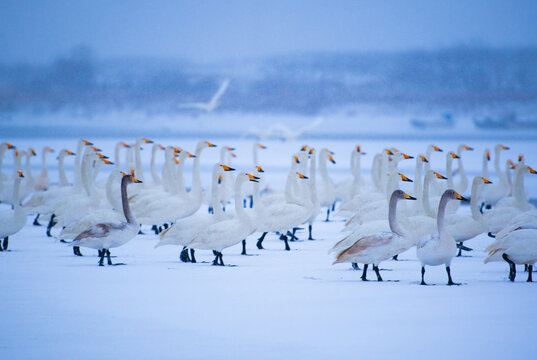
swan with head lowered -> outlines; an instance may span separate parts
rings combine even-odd
[[[14,182],[13,187],[13,209],[0,212],[0,239],[3,239],[3,243],[0,244],[0,251],[6,251],[8,248],[9,237],[22,229],[26,222],[26,215],[20,204],[20,191],[21,181],[24,176],[21,171],[17,171],[17,177]]]
[[[217,163],[213,166],[211,192],[212,202],[217,205],[213,207],[213,214],[199,212],[187,217],[177,220],[172,226],[160,233],[160,241],[154,246],[157,247],[168,245],[176,245],[184,247],[180,257],[181,261],[185,262],[190,261],[194,263],[196,262],[194,255],[194,249],[191,249],[191,257],[188,256],[188,249],[185,248],[194,239],[197,234],[208,226],[222,220],[230,217],[231,215],[222,211],[222,207],[218,205],[219,179],[220,175],[225,171],[233,171],[236,170],[224,164]]]
[[[389,221],[390,231],[384,231],[365,233],[358,236],[351,234],[347,237],[358,237],[351,246],[338,253],[333,264],[346,262],[355,263],[363,263],[364,267],[361,279],[366,282],[368,264],[372,264],[378,281],[383,281],[379,271],[378,265],[383,261],[387,260],[407,250],[414,244],[413,240],[404,235],[407,233],[401,228],[396,219],[397,203],[400,200],[415,200],[417,199],[399,190],[394,190],[390,197],[389,216]]]
[[[235,183],[235,217],[216,222],[202,229],[195,236],[192,241],[188,244],[188,248],[196,249],[213,250],[216,255],[212,265],[217,265],[224,266],[222,250],[235,245],[239,243],[249,235],[255,231],[252,221],[245,211],[242,205],[242,185],[247,181],[257,181],[256,176],[242,172],[237,177]]]
[[[431,234],[420,239],[416,247],[416,254],[421,263],[421,285],[426,285],[424,280],[425,270],[425,266],[432,266],[445,265],[448,276],[448,285],[459,285],[453,282],[451,275],[450,266],[452,258],[456,256],[457,250],[455,241],[445,227],[445,219],[446,207],[449,201],[454,200],[467,200],[452,189],[448,189],[443,193],[438,207],[437,220],[437,224],[438,232],[435,234]]]
[[[121,181],[121,193],[123,214],[126,221],[114,223],[108,222],[99,223],[92,226],[79,234],[70,245],[73,246],[93,248],[99,250],[100,259],[99,266],[104,266],[104,257],[107,255],[108,265],[112,265],[110,254],[110,249],[121,246],[134,238],[138,233],[138,224],[130,209],[127,194],[127,185],[133,183],[141,182],[131,175],[124,175]]]

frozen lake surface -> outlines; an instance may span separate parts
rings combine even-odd
[[[426,279],[431,286],[419,286],[420,268],[414,248],[401,255],[401,261],[388,261],[381,264],[384,283],[360,281],[361,272],[352,270],[348,264],[331,265],[333,258],[326,252],[342,235],[342,219],[325,223],[322,211],[313,227],[316,241],[290,242],[292,252],[283,252],[283,243],[273,234],[268,235],[264,243],[266,250],[255,249],[256,234],[248,238],[248,256],[240,256],[240,245],[224,250],[224,262],[237,266],[211,267],[212,253],[197,251],[198,264],[179,263],[179,248],[170,246],[153,249],[158,239],[148,229],[125,246],[111,250],[116,262],[126,262],[126,266],[98,268],[96,251],[82,248],[83,258],[73,256],[71,248],[45,235],[45,228],[32,226],[30,216],[25,228],[10,238],[10,252],[0,254],[0,359],[41,359],[45,357],[86,359],[119,357],[137,359],[202,359],[217,357],[225,359],[369,358],[530,358],[537,350],[535,331],[537,286],[528,283],[520,266],[515,284],[507,281],[508,267],[505,263],[483,264],[484,249],[491,241],[485,234],[467,242],[474,251],[452,262],[452,276],[462,286],[448,287],[445,268],[427,268]],[[368,153],[362,162],[364,176],[368,177],[373,154],[389,145],[416,156],[432,141],[359,141],[319,139],[303,141],[319,149],[326,146],[335,152],[337,164],[328,168],[335,181],[349,176],[349,155],[355,143]],[[266,141],[268,149],[259,152],[259,160],[266,172],[266,182],[273,188],[283,186],[292,154],[303,142]],[[485,147],[492,149],[497,139],[465,141],[477,151],[464,153],[465,166],[470,176],[480,174],[482,154]],[[234,146],[238,156],[233,164],[238,170],[251,169],[251,140],[220,138],[216,144]],[[528,165],[537,165],[537,141],[503,142],[512,149],[502,154],[501,169],[507,159],[524,153]],[[4,139],[14,142],[19,148],[34,147],[39,151],[44,145],[75,150],[76,139]],[[219,153],[219,149],[208,149],[201,155],[203,185],[208,187],[208,174]],[[165,145],[172,144],[192,151],[195,139],[154,138]],[[106,138],[88,138],[109,155],[113,155],[114,140]],[[526,185],[530,197],[537,197],[537,176],[526,175]],[[433,168],[445,173],[445,154],[434,154],[431,160]],[[459,143],[435,138],[434,143],[445,150],[454,150]],[[414,160],[401,162],[400,171],[413,178]],[[57,180],[56,163],[49,157],[52,180]],[[11,159],[5,158],[5,173],[10,173]],[[144,165],[148,166],[150,151],[144,151]],[[72,163],[68,163],[68,178],[72,179]],[[34,172],[39,172],[39,160],[33,163]],[[306,231],[300,231],[299,238],[307,238]],[[185,177],[190,184],[189,164]],[[100,180],[107,174],[103,166]],[[466,206],[459,211],[470,212]]]

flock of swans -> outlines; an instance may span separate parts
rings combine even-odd
[[[488,166],[491,157],[489,149],[484,150],[482,174],[469,180],[463,164],[463,153],[475,149],[463,144],[454,151],[445,151],[434,145],[427,146],[424,153],[413,157],[390,147],[373,156],[370,180],[361,175],[361,157],[365,154],[358,145],[350,151],[350,177],[335,184],[328,171],[330,162],[335,163],[332,152],[325,148],[318,150],[305,145],[289,157],[290,165],[284,190],[266,192],[264,171],[258,161],[258,150],[267,148],[256,142],[253,146],[253,163],[250,171],[237,172],[231,167],[235,148],[220,146],[220,161],[213,165],[210,187],[205,190],[202,184],[200,165],[203,151],[217,146],[208,141],[199,141],[193,153],[173,146],[163,146],[145,138],[138,138],[134,143],[116,142],[114,163],[89,141],[80,139],[75,152],[63,148],[58,154],[58,182],[52,185],[47,168],[47,156],[55,150],[46,146],[41,152],[42,172],[33,176],[30,161],[37,153],[32,149],[24,151],[7,142],[0,145],[0,202],[11,205],[11,209],[0,212],[0,251],[8,251],[9,239],[25,226],[29,215],[35,216],[34,225],[47,221],[46,233],[72,246],[74,255],[82,256],[80,247],[96,249],[99,255],[99,265],[112,264],[110,249],[121,246],[141,233],[142,225],[151,227],[160,238],[156,246],[174,245],[180,247],[180,261],[196,263],[195,250],[213,250],[213,265],[224,265],[223,250],[242,242],[242,254],[246,255],[246,238],[260,232],[256,245],[261,250],[266,235],[273,232],[279,235],[285,250],[290,250],[289,242],[297,239],[295,230],[308,224],[308,240],[314,240],[312,228],[324,207],[328,222],[331,215],[345,220],[340,239],[328,251],[336,256],[334,263],[351,263],[356,270],[363,263],[362,280],[367,280],[367,266],[372,265],[378,281],[382,281],[379,264],[415,247],[421,266],[421,284],[425,285],[425,266],[445,265],[449,285],[457,284],[451,278],[451,261],[465,251],[472,251],[463,243],[485,232],[492,237],[485,263],[504,260],[509,266],[509,280],[515,281],[517,264],[524,264],[528,273],[527,281],[532,281],[532,266],[537,260],[537,210],[529,203],[524,184],[524,175],[537,173],[519,156],[516,162],[507,160],[502,171],[500,156],[507,147],[499,144],[494,147],[494,168],[498,181],[490,181]],[[140,149],[151,144],[150,179],[145,177]],[[415,158],[414,180],[398,171],[399,162]],[[445,173],[431,168],[432,157],[445,153]],[[11,176],[2,171],[3,158],[11,151],[14,158]],[[74,180],[71,184],[66,176],[64,162],[74,156]],[[459,206],[470,185],[470,213],[459,212]],[[191,186],[187,188],[183,174],[185,163],[193,161]],[[105,180],[98,178],[102,165],[114,166]],[[413,182],[412,191],[405,192],[400,189],[400,182]],[[155,158],[163,155],[165,165],[158,171]],[[210,211],[200,210],[205,203]]]

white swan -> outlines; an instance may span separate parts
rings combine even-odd
[[[493,185],[483,189],[481,195],[481,199],[488,205],[494,206],[500,199],[508,195],[510,190],[508,184],[507,179],[504,173],[500,168],[500,154],[501,150],[508,150],[509,148],[501,144],[497,144],[494,149],[495,155],[494,161],[494,165],[496,173],[499,178],[499,182],[495,182]]]
[[[319,170],[320,178],[318,184],[318,192],[320,204],[321,207],[327,207],[327,215],[325,221],[329,221],[330,210],[336,199],[335,189],[334,184],[331,178],[328,174],[327,167],[327,163],[329,160],[332,164],[336,164],[331,153],[327,148],[322,148],[319,154]]]
[[[308,240],[314,240],[312,236],[312,227],[320,211],[320,202],[319,197],[317,192],[316,179],[316,157],[314,148],[310,148],[308,152],[310,157],[309,180],[309,187],[310,199],[312,207],[311,213],[309,219],[307,220],[308,224],[308,234],[309,232]]]
[[[220,104],[220,98],[223,96],[229,85],[229,79],[225,79],[220,86],[216,93],[212,97],[208,103],[197,102],[180,104],[177,106],[180,108],[192,109],[196,109],[203,110],[207,112],[211,112],[217,108]]]
[[[34,190],[46,190],[50,184],[50,180],[48,174],[48,170],[46,160],[46,154],[49,153],[53,153],[54,151],[53,149],[47,146],[43,148],[41,156],[42,156],[42,170],[41,174],[37,177],[34,188]]]
[[[0,246],[0,251],[6,251],[8,247],[9,236],[13,235],[22,229],[26,222],[26,215],[20,204],[19,192],[20,192],[21,181],[24,176],[22,172],[18,170],[17,177],[14,182],[13,189],[13,209],[0,212],[0,239],[3,239],[3,243]]]
[[[404,236],[404,232],[400,227],[396,220],[397,202],[402,199],[409,200],[415,200],[417,199],[400,190],[396,190],[390,195],[389,216],[389,223],[391,231],[383,231],[360,235],[349,248],[339,252],[333,264],[347,262],[364,264],[364,267],[361,279],[366,282],[366,276],[368,264],[372,264],[378,281],[383,281],[378,268],[379,263],[393,257],[406,250],[413,245],[413,241]],[[352,234],[348,237],[356,236]]]
[[[467,189],[469,181],[464,168],[463,161],[462,157],[463,151],[473,151],[474,149],[469,146],[464,144],[460,144],[457,149],[458,161],[458,165],[457,172],[460,178],[460,180],[456,183],[454,183],[454,189],[459,193],[465,193]]]
[[[6,151],[6,150],[11,149],[16,149],[16,147],[10,143],[4,142],[0,144],[0,193],[2,190],[1,186],[3,181],[8,180],[8,177],[4,174],[2,170],[3,162],[3,158]]]
[[[242,186],[245,181],[257,181],[255,176],[242,172],[237,177],[235,183],[235,212],[236,216],[234,218],[221,221],[212,224],[201,230],[188,245],[189,248],[211,250],[215,251],[215,258],[212,265],[224,266],[223,259],[222,250],[237,244],[256,230],[253,227],[252,222],[242,205],[242,195],[241,190]]]
[[[442,196],[438,208],[437,219],[438,233],[421,238],[416,247],[416,254],[421,263],[421,285],[426,285],[424,280],[425,270],[425,266],[432,266],[445,265],[448,276],[448,285],[459,285],[452,281],[450,270],[451,259],[457,254],[457,248],[454,240],[445,227],[445,223],[444,219],[447,205],[450,200],[466,200],[459,194],[451,189],[447,189]]]
[[[213,166],[211,192],[212,202],[217,205],[213,207],[213,214],[199,212],[187,217],[177,220],[172,226],[160,233],[160,240],[155,246],[155,248],[166,245],[177,245],[185,247],[194,239],[197,234],[208,226],[231,216],[229,213],[224,213],[218,204],[219,180],[219,176],[224,171],[233,171],[236,170],[224,164],[217,163]],[[196,262],[192,248],[190,259],[184,248],[180,260],[187,261]]]
[[[127,185],[131,183],[138,183],[139,181],[131,175],[124,175],[121,182],[122,206],[126,222],[112,223],[109,222],[96,224],[79,234],[70,245],[75,247],[86,247],[99,250],[100,257],[99,266],[103,266],[105,254],[107,257],[108,265],[112,265],[110,254],[110,248],[120,247],[135,237],[138,233],[138,224],[131,211],[129,205],[127,193]]]

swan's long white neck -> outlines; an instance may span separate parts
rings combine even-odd
[[[464,166],[463,164],[462,153],[465,148],[464,145],[459,145],[459,146],[457,150],[457,155],[459,156],[458,163],[458,167],[460,179],[459,185],[460,184],[459,188],[464,190],[463,191],[467,190],[468,182],[468,178],[465,172]]]
[[[193,201],[195,201],[194,205],[201,206],[202,196],[200,169],[200,157],[201,153],[204,148],[204,142],[200,141],[197,146],[195,154],[196,156],[194,160],[192,176],[192,182],[191,197]]]
[[[47,148],[43,148],[42,155],[41,153],[42,159],[42,174],[43,176],[47,176],[48,174],[48,170],[47,166],[46,157],[47,150],[44,150]]]
[[[350,162],[350,170],[353,177],[356,177],[355,170],[355,165],[356,151],[357,153],[356,149],[353,149],[351,153]]]
[[[113,170],[109,175],[107,180],[106,187],[106,195],[107,199],[110,204],[114,209],[118,210],[121,208],[122,204],[118,203],[116,199],[113,194],[113,190],[112,188],[115,183],[116,183],[116,179],[118,179],[121,174],[122,173],[116,170]]]
[[[500,166],[500,157],[501,147],[496,145],[495,150],[495,155],[494,164],[495,170],[500,180],[500,183],[505,186],[507,184],[507,180],[505,174],[501,171]]]
[[[508,159],[508,161],[506,161],[505,170],[506,179],[510,190],[508,196],[514,196],[515,192],[514,185],[512,181],[511,173],[510,168],[511,170],[511,163]]]
[[[59,165],[58,170],[59,168],[59,186],[62,187],[68,186],[69,184],[65,173],[64,164],[65,156],[68,154],[64,151],[61,151],[61,152],[58,157],[58,161]]]
[[[30,152],[29,152],[25,155],[27,156],[26,158],[25,167],[26,175],[29,180],[33,178],[33,176],[31,172],[31,158],[32,156]]]
[[[446,155],[446,168],[447,184],[447,188],[449,189],[453,189],[454,187],[453,176],[452,165],[453,161],[453,157],[448,153]]]
[[[394,191],[399,189],[398,173],[392,170],[389,174],[387,183],[385,191],[388,196],[387,197],[387,201],[389,202],[391,198],[391,195]]]
[[[310,197],[312,205],[314,205],[319,202],[318,201],[318,197],[316,183],[316,156],[315,153],[311,154],[309,174],[310,190]]]
[[[136,220],[132,212],[131,211],[129,203],[127,194],[128,176],[124,176],[122,179],[121,184],[121,192],[122,206],[123,212],[128,224],[134,225],[138,225]]]
[[[404,231],[400,226],[400,225],[397,220],[397,204],[399,200],[399,198],[395,192],[391,195],[389,203],[389,219],[388,217],[389,222],[390,230],[394,233],[400,236],[404,236]]]
[[[0,146],[0,180],[2,180],[3,176],[2,170],[3,168],[3,159],[5,152],[7,149],[7,145],[6,143],[2,143]]]
[[[478,209],[478,191],[479,187],[484,181],[478,176],[473,178],[471,192],[470,206],[472,217],[476,222],[480,223],[483,227],[487,228],[484,216]],[[484,184],[488,187],[489,185]]]
[[[234,205],[237,217],[241,223],[245,223],[249,224],[251,220],[245,211],[242,205],[242,191],[241,191],[243,183],[245,182],[247,177],[244,173],[240,173],[236,180],[234,190],[235,192]]]
[[[482,176],[488,179],[489,179],[488,167],[488,163],[487,152],[489,151],[487,148],[484,152],[482,162]]]
[[[414,179],[413,190],[414,196],[419,198],[419,195],[422,190],[423,186],[422,185],[422,178],[423,162],[421,158],[421,155],[417,155],[419,156],[416,156],[416,166],[415,170]]]
[[[439,234],[441,234],[444,229],[445,218],[445,214],[447,203],[451,200],[448,195],[448,193],[444,193],[441,198],[439,204],[437,216],[437,225]]]
[[[376,154],[374,155],[371,172],[371,176],[372,182],[375,186],[378,192],[380,193],[382,192],[381,181],[382,159],[382,154]]]
[[[81,188],[83,186],[82,181],[82,169],[81,165],[83,153],[82,150],[84,147],[84,140],[79,140],[78,144],[77,145],[77,149],[75,158],[74,163],[74,183],[77,188]]]
[[[156,170],[155,159],[157,151],[160,150],[160,144],[154,143],[152,149],[150,168],[153,180],[153,181],[156,185],[160,185],[162,182]]]
[[[115,169],[116,171],[120,171],[121,170],[120,159],[120,150],[123,145],[123,143],[122,141],[118,141],[120,142],[116,143],[114,154],[115,164]]]
[[[172,175],[173,173],[172,169],[173,155],[173,149],[171,146],[167,146],[165,150],[165,158],[164,165],[162,171],[162,183],[165,191],[172,193],[174,192],[174,180]]]
[[[434,218],[436,215],[432,210],[430,206],[429,191],[431,181],[432,182],[434,174],[431,170],[430,170],[426,172],[424,180],[423,189],[422,200],[422,204],[424,212],[426,215]]]
[[[253,144],[252,155],[253,153],[253,163],[254,167],[258,166],[258,149],[260,145],[260,144],[256,142],[256,143]]]
[[[141,145],[143,140],[142,138],[138,138],[135,145],[135,165],[136,177],[144,183],[145,183],[145,179],[143,174],[143,170],[141,160]]]
[[[175,177],[176,189],[175,191],[181,195],[187,197],[188,195],[184,182],[184,168],[186,160],[188,153],[184,151],[182,151],[178,158],[179,163],[177,165],[177,169],[173,176]],[[170,163],[171,168],[175,166],[173,159]],[[192,190],[194,188],[192,183]]]
[[[530,210],[531,206],[529,205],[524,183],[524,176],[527,170],[527,166],[520,162],[517,167],[513,192],[514,194],[517,206],[522,210]]]
[[[214,216],[218,219],[224,218],[224,213],[220,204],[219,200],[219,196],[218,177],[222,172],[220,164],[215,164],[213,168],[212,176],[211,189],[211,203],[213,210]]]

